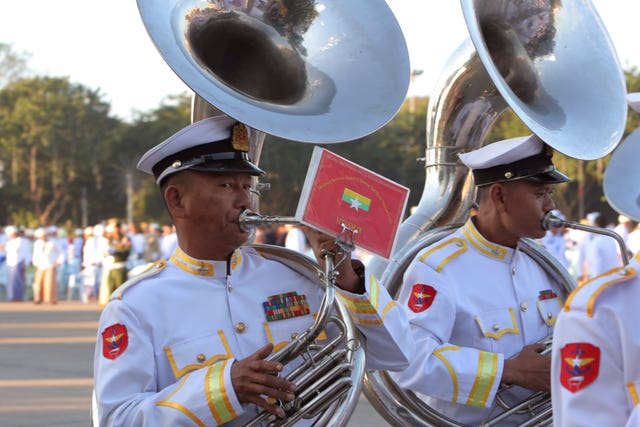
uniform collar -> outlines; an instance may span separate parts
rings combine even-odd
[[[482,254],[491,258],[509,263],[510,263],[514,253],[514,249],[491,242],[481,235],[475,226],[471,218],[469,218],[462,228],[462,232],[465,237],[473,248]]]
[[[231,257],[230,261],[223,261],[202,260],[191,257],[178,246],[177,246],[170,258],[171,262],[181,269],[189,273],[202,276],[221,277],[226,277],[227,273],[227,263],[229,262],[229,270],[234,271],[241,263],[243,258],[240,249],[236,249]]]

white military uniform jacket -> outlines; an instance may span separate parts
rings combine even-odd
[[[256,406],[239,404],[229,375],[234,361],[245,358],[270,341],[278,349],[291,339],[291,335],[305,330],[312,323],[323,294],[317,285],[280,263],[264,258],[251,248],[237,249],[229,263],[195,260],[177,247],[169,261],[160,261],[149,271],[134,279],[116,291],[101,315],[94,366],[95,386],[101,427],[112,426],[132,427],[242,425],[259,413]],[[413,347],[405,314],[370,274],[365,280],[366,292],[362,296],[339,291],[338,295],[347,307],[355,324],[364,335],[368,369],[403,369],[412,355]],[[288,363],[283,374],[292,367]]]
[[[478,425],[482,420],[501,411],[491,409],[502,376],[504,359],[517,354],[524,345],[538,342],[550,334],[564,299],[564,287],[549,277],[539,264],[520,250],[494,244],[486,240],[478,231],[470,218],[465,225],[449,236],[422,250],[412,262],[405,273],[402,292],[398,301],[408,310],[417,352],[408,370],[391,374],[401,386],[415,391],[430,406],[453,419],[471,425]],[[505,397],[508,401],[530,395],[530,391],[514,386]]]
[[[640,333],[638,309],[640,302],[640,258],[637,254],[626,268],[616,268],[583,285],[570,295],[558,319],[553,339],[552,354],[552,400],[555,426],[640,426],[639,402],[640,390]]]

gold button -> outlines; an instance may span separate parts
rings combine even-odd
[[[623,276],[625,276],[631,274],[631,270],[627,267],[626,267],[619,269],[619,274]]]
[[[500,330],[500,326],[498,324],[494,324],[493,326],[493,330],[497,332],[498,331]]]
[[[197,355],[196,358],[199,363],[203,363],[206,359],[206,356],[203,354],[201,353]]]
[[[236,324],[235,327],[236,332],[241,333],[245,332],[246,328],[246,325],[242,322],[240,322]]]
[[[511,271],[514,276],[516,275],[516,269],[514,266]]]
[[[509,179],[513,177],[513,173],[511,172],[507,172],[504,174],[505,178]]]
[[[172,165],[173,168],[176,169],[180,167],[181,167],[182,164],[180,160],[177,160],[173,162]]]
[[[554,318],[553,317],[553,314],[550,312],[547,313],[547,318],[550,319]]]
[[[520,307],[523,312],[526,312],[528,308],[527,304],[524,302],[522,303],[521,303]]]

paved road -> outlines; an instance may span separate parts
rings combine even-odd
[[[92,363],[96,332],[100,312],[97,305],[74,302],[64,302],[57,305],[35,305],[31,303],[16,303],[0,302],[0,427],[87,427],[89,423],[90,396],[92,388]],[[353,427],[360,426],[375,427],[389,425],[376,412],[365,398],[361,397],[360,402],[349,423]]]

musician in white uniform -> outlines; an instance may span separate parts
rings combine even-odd
[[[555,169],[551,161],[552,151],[535,135],[496,142],[479,149],[459,156],[462,162],[472,170],[477,191],[478,211],[463,226],[447,237],[421,250],[405,272],[402,291],[398,301],[408,310],[417,352],[407,370],[392,375],[401,386],[414,391],[433,408],[456,421],[477,426],[484,420],[502,411],[492,408],[500,384],[516,384],[503,395],[508,403],[532,394],[531,390],[550,390],[550,356],[538,354],[545,346],[538,343],[550,334],[564,299],[564,286],[551,278],[539,264],[521,250],[521,238],[539,239],[546,235],[541,223],[544,214],[555,207],[551,196],[554,184],[569,181],[567,177]],[[499,425],[510,425],[508,420]]]
[[[552,355],[552,398],[555,426],[640,426],[637,413],[633,422],[632,413],[637,412],[640,399],[640,334],[636,302],[640,302],[640,258],[637,254],[627,267],[613,270],[585,284],[573,292],[567,300],[564,310],[559,316],[553,338]]]
[[[243,426],[263,408],[276,415],[281,409],[266,397],[290,401],[296,392],[293,383],[271,374],[282,371],[283,376],[295,363],[284,365],[264,359],[313,323],[323,294],[318,286],[282,264],[265,258],[253,249],[241,246],[249,236],[237,224],[240,213],[251,206],[250,193],[253,176],[265,173],[249,160],[247,150],[252,131],[227,116],[201,120],[178,132],[143,155],[138,168],[155,176],[177,229],[178,246],[168,260],[159,261],[147,272],[124,285],[115,292],[101,316],[95,359],[95,389],[101,426]],[[375,278],[347,260],[339,268],[338,293],[363,336],[368,369],[405,369],[414,351],[406,316]],[[307,234],[316,254],[322,249],[335,250],[335,239],[309,230]]]

